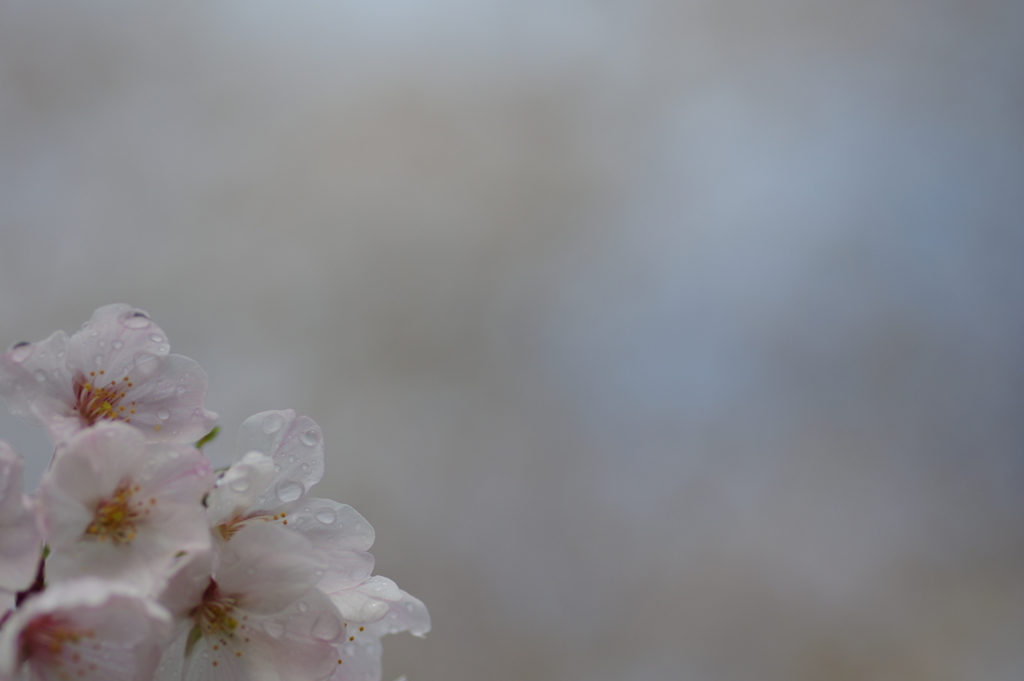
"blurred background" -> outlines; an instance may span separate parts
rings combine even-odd
[[[324,426],[328,472],[316,492],[352,504],[377,528],[377,570],[428,603],[435,628],[424,641],[403,634],[385,639],[384,681],[689,681],[1020,680],[1024,673],[1024,3],[1008,0],[397,0],[97,2],[5,1],[0,4],[0,346],[75,329],[101,304],[123,301],[146,309],[170,336],[173,351],[196,359],[210,375],[208,407],[220,413],[225,433],[207,450],[220,465],[230,458],[237,425],[255,411],[292,407]],[[0,434],[28,459],[33,482],[50,457],[46,437],[2,412]]]

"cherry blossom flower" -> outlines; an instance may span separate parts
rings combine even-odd
[[[169,344],[163,331],[142,311],[121,303],[98,308],[81,330],[70,337],[59,330],[41,342],[17,344],[0,357],[0,392],[14,414],[31,424],[44,426],[55,445],[79,430],[102,421],[114,420],[129,423],[141,429],[150,441],[194,442],[211,430],[218,416],[203,407],[207,384],[206,375],[194,361],[179,355],[169,355]]]
[[[51,554],[47,563],[47,577],[58,580],[88,574],[129,580],[145,591],[156,587],[177,553],[199,551],[210,547],[210,537],[201,501],[213,485],[213,474],[206,456],[191,446],[171,443],[146,443],[138,430],[119,422],[101,423],[78,433],[59,448],[54,464],[40,483],[40,495]]]
[[[247,419],[240,428],[234,461],[208,499],[210,524],[218,541],[227,541],[242,527],[256,523],[278,524],[307,537],[316,552],[328,562],[318,587],[326,593],[357,587],[371,574],[375,562],[368,551],[374,540],[374,531],[368,522],[350,506],[332,500],[306,497],[307,490],[321,479],[324,468],[323,442],[320,427],[309,417],[299,416],[292,410],[262,412]]]
[[[268,681],[320,681],[328,677],[337,663],[336,648],[346,629],[334,604],[314,586],[326,565],[303,536],[272,525],[254,524],[239,528],[230,541],[219,545],[216,551],[193,555],[176,569],[161,600],[179,620],[173,641],[164,654],[155,676],[156,681],[195,681],[210,679],[258,679]]]
[[[30,585],[35,578],[42,549],[42,536],[34,506],[22,490],[23,470],[23,461],[6,442],[0,441],[0,590],[14,593]]]
[[[0,678],[16,678],[25,664],[33,681],[65,681],[72,678],[84,681],[144,681],[149,679],[159,659],[160,645],[169,633],[170,617],[166,610],[123,583],[88,577],[49,586],[45,591],[30,598],[11,616],[0,631]]]

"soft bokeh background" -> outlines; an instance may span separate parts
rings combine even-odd
[[[195,358],[210,375],[209,407],[220,412],[227,433],[208,450],[223,464],[240,421],[263,409],[293,407],[324,426],[329,461],[319,493],[351,503],[377,527],[377,569],[429,604],[435,630],[423,641],[402,634],[385,641],[385,681],[406,673],[412,681],[1018,680],[1024,676],[1024,2],[1013,0],[588,0],[518,0],[66,2],[0,2],[0,344],[76,329],[102,303],[127,302],[148,310],[171,338],[173,351]],[[45,437],[3,413],[0,428],[38,474],[48,457]]]

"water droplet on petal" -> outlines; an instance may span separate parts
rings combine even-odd
[[[301,497],[305,491],[304,486],[301,482],[290,480],[286,480],[279,483],[276,490],[277,496],[280,501],[285,503],[293,501]]]
[[[320,442],[320,433],[314,429],[310,429],[300,434],[300,441],[307,446],[314,447]]]
[[[158,346],[157,351],[158,352],[162,354],[167,354],[169,351],[169,346],[167,345],[160,345],[162,346]]]
[[[122,348],[124,344],[122,341],[118,340],[114,340],[111,344],[113,349],[118,349]]]
[[[102,339],[97,342],[97,343],[100,348],[104,348],[106,345],[106,341]]]
[[[104,362],[104,357],[101,355],[96,355],[93,359],[95,365],[98,367],[102,366]]]
[[[145,314],[140,312],[136,312],[132,316],[122,319],[121,322],[125,327],[138,330],[147,328],[151,326],[151,322]]]
[[[405,608],[408,612],[412,613],[414,610],[414,604],[410,602],[405,604]]]
[[[311,633],[314,638],[323,641],[333,641],[341,634],[342,628],[340,623],[334,615],[327,611],[319,616],[312,626]]]
[[[229,483],[229,487],[234,491],[239,492],[244,492],[250,487],[250,483],[249,478],[241,477],[234,480]]]
[[[40,383],[46,382],[46,372],[41,369],[37,369],[33,374],[36,380]]]
[[[178,395],[183,395],[186,391],[186,387],[182,385],[178,385],[175,389],[175,393]]]
[[[298,603],[298,607],[301,612],[307,612],[309,609],[309,605],[304,601],[299,601]]]
[[[285,630],[282,624],[275,620],[268,620],[263,623],[264,631],[273,638],[278,638],[283,634]]]
[[[151,334],[150,337],[151,340],[156,343],[159,343],[163,341],[163,337],[157,334]]]
[[[294,455],[289,455],[288,457],[288,461],[289,463],[293,463],[296,459]]]
[[[33,345],[28,342],[19,342],[12,346],[10,353],[11,360],[16,363],[21,363],[33,353],[34,349]]]
[[[314,517],[321,523],[329,525],[334,523],[337,519],[337,514],[331,507],[322,507],[315,510]]]
[[[170,418],[171,414],[169,410],[165,408],[160,408],[156,413],[158,418],[165,421]]]
[[[301,469],[304,471],[308,470],[309,467],[307,463],[302,463],[301,465]]]
[[[351,656],[355,655],[357,651],[356,644],[349,642],[344,647],[344,651],[346,655]]]
[[[135,357],[135,366],[141,377],[147,377],[152,376],[158,370],[160,363],[155,355],[148,353],[141,353]]]
[[[284,423],[284,417],[277,413],[273,413],[265,417],[262,422],[262,428],[263,432],[269,435],[274,433],[280,430]]]
[[[173,460],[173,459],[177,459],[179,457],[179,453],[177,449],[171,449],[168,453],[168,457]]]

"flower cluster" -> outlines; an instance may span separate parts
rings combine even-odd
[[[164,332],[143,312],[125,305],[104,306],[72,337],[59,331],[39,343],[18,343],[0,358],[0,392],[15,415],[46,428],[55,448],[50,466],[33,496],[23,493],[23,461],[4,441],[0,448],[0,681],[27,679],[46,681],[229,681],[379,681],[381,635],[406,630],[421,636],[431,628],[425,605],[382,576],[372,576],[374,530],[352,507],[307,495],[325,471],[322,431],[313,420],[289,410],[261,412],[241,424],[232,465],[217,473],[200,449],[218,416],[205,408],[206,375],[194,361],[171,353]]]

